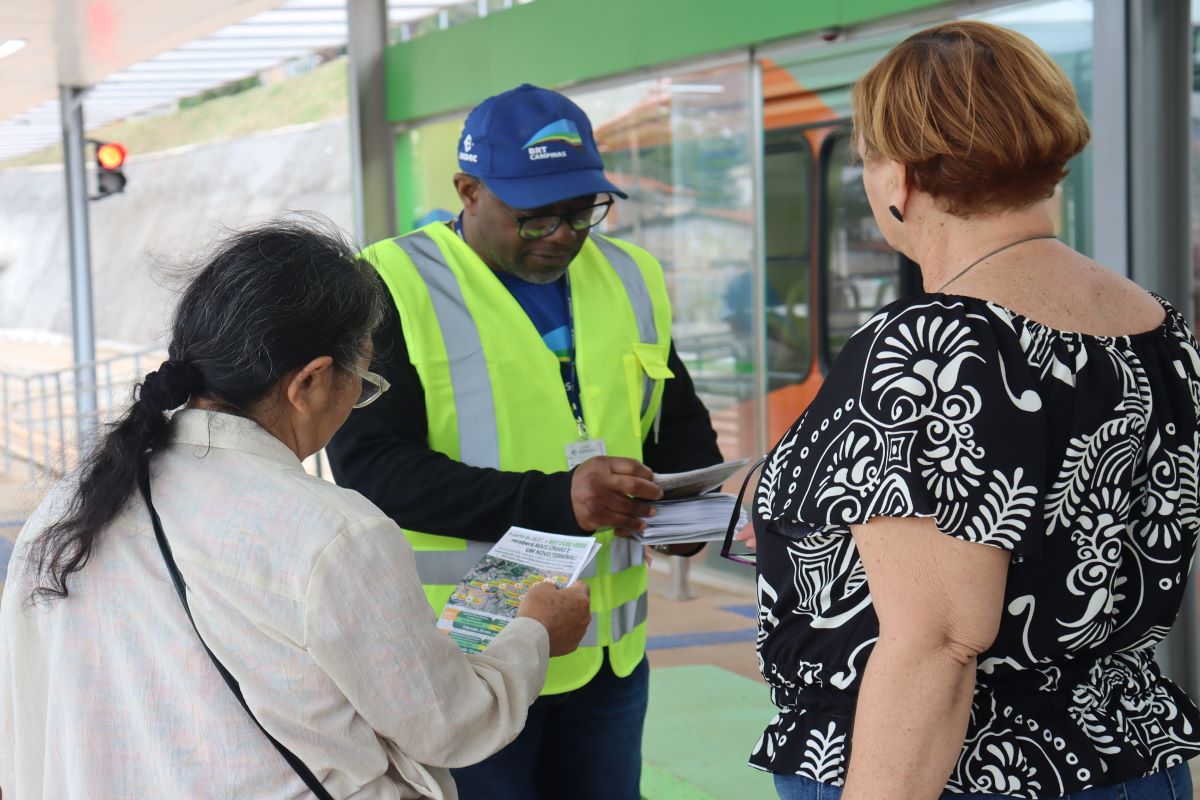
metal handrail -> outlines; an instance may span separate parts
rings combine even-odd
[[[144,377],[146,366],[159,364],[166,355],[162,350],[147,348],[61,369],[25,374],[0,371],[0,473],[14,474],[24,471],[28,480],[33,482],[61,477],[78,463],[77,417],[75,399],[81,391],[89,391],[96,397],[97,411],[89,429],[94,430],[124,411],[133,398],[132,387]],[[304,461],[305,469],[318,477],[327,478],[329,472],[323,450]],[[96,375],[96,385],[80,385],[80,375]]]
[[[132,399],[132,388],[144,375],[143,364],[156,364],[165,356],[161,350],[148,348],[59,369],[23,374],[0,370],[0,442],[3,448],[0,469],[9,474],[24,469],[29,480],[57,477],[74,467],[79,457],[77,400],[82,392],[96,397],[96,410],[93,418],[89,415],[90,429],[114,418]],[[83,383],[84,376],[95,376],[95,383]]]

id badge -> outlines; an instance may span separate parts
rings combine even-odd
[[[568,470],[573,469],[592,457],[606,455],[605,441],[601,439],[585,439],[565,444],[565,451]]]

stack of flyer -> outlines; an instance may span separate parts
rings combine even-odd
[[[663,489],[663,498],[650,504],[655,510],[654,516],[645,518],[647,526],[643,531],[634,533],[634,538],[646,544],[662,544],[695,543],[722,539],[735,510],[736,498],[733,494],[709,492],[724,483],[748,463],[748,458],[685,472],[654,475],[654,482]],[[745,526],[747,519],[744,510],[738,509],[739,519],[737,527]]]
[[[533,585],[549,580],[563,588],[576,581],[601,547],[594,538],[587,536],[568,536],[512,527],[497,543],[457,584],[437,623],[439,628],[447,632],[464,653],[481,653],[515,616],[524,593]]]

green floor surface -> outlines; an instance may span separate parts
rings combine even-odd
[[[776,797],[770,775],[746,766],[747,757],[775,711],[764,685],[712,665],[652,668],[650,678],[650,700],[644,737],[641,793],[646,800],[755,800]]]

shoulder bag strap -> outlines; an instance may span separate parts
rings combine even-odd
[[[158,545],[177,593],[191,624],[213,664],[236,698],[256,725],[319,800],[334,800],[330,794],[301,760],[266,730],[251,711],[244,697],[239,684],[208,647],[195,624],[186,596],[186,586],[174,560],[159,517],[151,501],[149,471],[148,464],[139,473],[139,488],[148,508]]]

